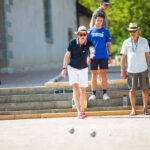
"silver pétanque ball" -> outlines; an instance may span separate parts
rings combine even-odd
[[[69,128],[68,130],[70,134],[73,134],[75,132],[74,128]]]

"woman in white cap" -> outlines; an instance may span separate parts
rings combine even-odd
[[[77,32],[74,32],[77,34],[77,38],[70,41],[65,55],[63,64],[62,77],[66,78],[66,73],[67,63],[68,65],[69,84],[73,87],[73,98],[75,101],[76,106],[78,114],[77,117],[80,119],[82,119],[86,117],[85,111],[84,110],[86,98],[86,87],[88,87],[88,67],[87,60],[88,62],[90,61],[86,59],[91,59],[94,57],[95,51],[94,47],[92,43],[93,42],[88,41],[87,38],[88,31],[87,31],[86,27],[82,26],[80,26]],[[91,52],[91,56],[89,56],[89,51]],[[68,63],[69,57],[70,58],[69,65]],[[80,90],[80,95],[79,93]]]

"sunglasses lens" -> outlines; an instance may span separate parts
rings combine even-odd
[[[80,34],[80,36],[86,36],[86,34]]]
[[[131,33],[135,33],[137,31],[128,31]]]

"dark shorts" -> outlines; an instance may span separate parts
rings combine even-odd
[[[129,86],[130,91],[136,91],[138,87],[138,83],[139,81],[140,87],[142,90],[148,89],[149,83],[148,70],[145,71],[140,73],[128,73],[128,79],[127,77],[128,84],[128,88]]]
[[[98,66],[100,69],[108,69],[108,59],[92,59],[91,62],[91,70],[98,70]]]

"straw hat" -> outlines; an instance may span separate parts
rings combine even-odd
[[[129,26],[130,27],[126,30],[130,31],[134,31],[140,29],[140,27],[138,27],[136,23],[130,23]]]

